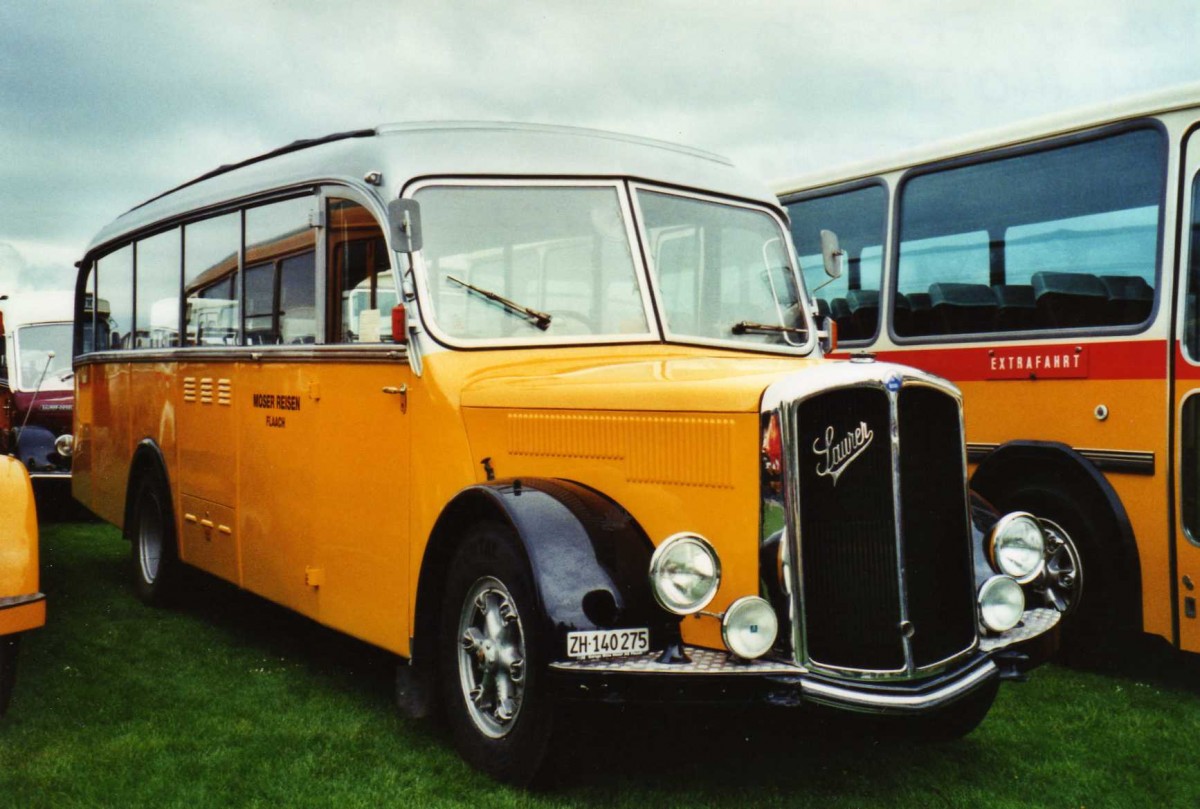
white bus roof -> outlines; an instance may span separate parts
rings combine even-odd
[[[38,323],[74,321],[74,292],[65,291],[37,291],[14,293],[4,300],[0,300],[0,310],[3,314],[4,328],[9,332],[21,326]]]
[[[1136,118],[1161,114],[1189,108],[1200,108],[1200,83],[1183,85],[1111,103],[1086,107],[1029,120],[997,129],[989,130],[901,152],[886,158],[853,163],[833,169],[820,170],[787,182],[775,183],[775,190],[781,196],[834,184],[840,184],[933,162],[1061,135]]]
[[[660,141],[589,129],[529,124],[458,122],[393,124],[296,143],[240,163],[222,167],[130,210],[102,229],[89,245],[88,252],[159,222],[268,191],[327,182],[346,182],[362,188],[365,174],[379,172],[383,182],[376,193],[384,200],[398,197],[406,184],[415,179],[432,176],[525,176],[626,177],[708,191],[779,206],[767,187],[734,168],[728,160],[713,154]]]

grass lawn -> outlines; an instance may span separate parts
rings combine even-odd
[[[1133,644],[1102,674],[1047,665],[1024,684],[1005,684],[989,719],[966,740],[946,745],[915,746],[836,734],[806,713],[703,708],[587,709],[563,714],[572,727],[555,746],[551,783],[532,793],[498,786],[460,762],[438,724],[404,720],[392,707],[393,661],[389,655],[335,634],[253,597],[208,580],[177,610],[142,607],[128,582],[128,546],[110,526],[63,522],[42,527],[42,585],[49,598],[47,626],[25,638],[13,708],[0,725],[0,807],[145,806],[413,806],[822,807],[1200,807],[1200,671],[1192,661],[1150,641]]]

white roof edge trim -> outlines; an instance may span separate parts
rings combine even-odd
[[[1001,127],[976,132],[901,151],[883,159],[875,158],[846,164],[834,169],[824,169],[782,182],[771,183],[773,190],[781,196],[862,180],[924,164],[1055,137],[1140,117],[1164,114],[1190,108],[1200,109],[1200,83],[1189,83],[1105,104],[1096,104],[1021,121]]]
[[[593,128],[564,125],[498,121],[426,121],[385,124],[376,127],[376,135],[404,132],[441,131],[504,131],[583,136],[655,147],[715,162],[730,167],[734,165],[731,160],[719,154],[693,147],[657,139]]]

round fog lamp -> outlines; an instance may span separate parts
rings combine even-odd
[[[54,444],[56,450],[59,455],[65,458],[70,458],[73,451],[73,436],[70,434],[65,434],[57,437]]]
[[[723,641],[729,650],[739,657],[746,659],[755,659],[767,653],[773,647],[778,631],[778,621],[773,608],[767,601],[759,597],[749,596],[736,600],[728,609],[723,617],[721,626]]]
[[[1020,622],[1025,606],[1024,594],[1019,584],[1012,578],[1000,575],[988,579],[979,590],[978,598],[981,620],[986,628],[995,632],[1004,632],[1013,628]]]
[[[997,522],[990,535],[989,548],[990,561],[997,571],[1015,579],[1020,583],[1027,583],[1036,577],[1043,568],[1045,552],[1045,536],[1036,519],[1028,513],[1016,512],[1004,516]]]
[[[683,615],[695,613],[707,606],[715,595],[719,585],[721,572],[718,557],[706,539],[694,534],[681,533],[669,537],[655,551],[650,562],[649,577],[656,600],[662,607],[675,614]]]

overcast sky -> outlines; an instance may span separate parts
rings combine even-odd
[[[73,285],[73,265],[99,227],[135,204],[200,173],[301,138],[394,121],[447,119],[532,121],[590,126],[656,137],[721,152],[767,182],[1057,111],[1200,80],[1200,4],[1192,0],[1043,0],[1039,2],[956,0],[801,1],[705,0],[442,2],[272,2],[257,0],[171,2],[0,0],[0,292]]]

